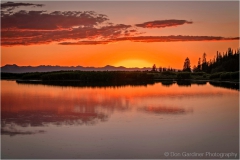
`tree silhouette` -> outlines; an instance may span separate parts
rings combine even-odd
[[[202,64],[202,71],[207,72],[208,66],[208,64],[206,58],[206,53],[203,53]]]
[[[201,58],[199,58],[198,62],[198,66],[197,67],[198,71],[201,71]]]
[[[234,53],[233,49],[229,48],[228,49],[225,53],[223,53],[217,52],[216,56],[214,56],[213,60],[209,60],[207,63],[206,57],[206,53],[203,54],[202,63],[200,61],[201,59],[199,58],[198,64],[193,70],[194,72],[198,72],[200,71],[208,73],[225,72],[230,72],[239,71],[239,55],[240,51],[238,48]]]
[[[193,70],[193,72],[201,72],[201,57],[200,59],[199,57],[197,66],[194,65]]]
[[[155,71],[153,72],[157,71],[155,63],[152,68],[152,71]]]
[[[159,72],[162,72],[162,67],[159,67]]]
[[[190,59],[187,57],[185,60],[183,68],[183,71],[190,72],[191,72]]]

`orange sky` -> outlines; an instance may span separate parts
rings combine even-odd
[[[217,51],[226,52],[230,46],[233,50],[238,49],[239,45],[239,8],[238,2],[134,2],[57,2],[23,3],[15,2],[18,7],[13,7],[12,2],[1,6],[5,14],[1,18],[2,23],[1,34],[1,66],[8,64],[16,64],[20,66],[56,65],[67,66],[89,66],[102,67],[107,65],[131,67],[150,67],[154,64],[164,67],[170,67],[181,69],[185,58],[189,56],[192,67],[197,64],[197,60],[205,51],[208,60],[213,58]],[[94,11],[95,13],[86,12],[86,15],[80,15],[76,16],[74,11]],[[14,12],[9,14],[7,11],[10,7]],[[19,10],[26,10],[26,13],[20,13]],[[229,10],[222,12],[227,6]],[[52,13],[55,11],[61,11],[61,13]],[[48,12],[35,12],[45,10]],[[39,7],[42,3],[45,6]],[[71,11],[67,13],[63,11]]]

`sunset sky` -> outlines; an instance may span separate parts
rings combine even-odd
[[[87,2],[79,1],[68,2],[28,1],[16,1],[12,2],[1,2],[1,66],[8,64],[16,64],[20,66],[56,65],[67,66],[86,66],[102,67],[107,65],[131,67],[150,67],[154,64],[164,67],[172,67],[178,69],[182,69],[185,58],[189,56],[192,67],[197,64],[198,59],[205,51],[208,60],[213,58],[217,51],[223,53],[230,47],[235,50],[239,48],[239,1],[216,1],[212,2],[204,1],[199,2],[195,1],[171,1],[167,2],[159,1],[146,2],[142,1],[129,2],[125,1],[120,2],[108,1]]]

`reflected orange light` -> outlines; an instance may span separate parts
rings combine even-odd
[[[41,126],[44,124],[52,123],[59,124],[92,124],[101,121],[105,121],[116,111],[120,112],[127,111],[134,114],[139,111],[144,113],[155,114],[170,114],[172,115],[189,113],[193,111],[193,106],[195,110],[203,109],[200,111],[219,110],[224,110],[223,114],[230,108],[225,105],[219,106],[215,103],[218,103],[220,99],[228,105],[233,106],[231,110],[238,108],[236,100],[238,96],[237,91],[229,90],[222,88],[215,88],[207,84],[203,86],[193,85],[190,87],[180,87],[174,84],[170,87],[165,87],[159,83],[154,85],[131,87],[133,86],[99,88],[81,87],[62,87],[39,85],[28,85],[18,84],[13,81],[6,81],[2,80],[1,83],[2,88],[1,93],[1,104],[2,120],[9,124],[14,123],[21,126],[28,124]],[[228,95],[223,97],[219,97],[221,94]],[[26,117],[23,121],[22,116]]]
[[[207,89],[201,86],[193,85],[190,87],[179,87],[175,84],[170,87],[163,87],[160,83],[146,87],[144,86],[135,87],[127,86],[123,87],[96,88],[85,88],[63,87],[59,87],[39,85],[19,85],[15,82],[1,81],[2,89],[1,94],[2,102],[2,111],[8,111],[15,112],[27,110],[39,110],[56,111],[57,113],[61,113],[67,111],[74,111],[76,106],[80,106],[88,108],[94,108],[97,106],[105,106],[101,108],[107,108],[124,109],[128,102],[131,106],[140,107],[145,106],[149,106],[148,110],[154,110],[161,104],[163,99],[170,99],[169,103],[175,98],[179,98],[183,96],[190,97],[200,97],[219,96],[219,92],[223,92],[231,95],[236,93],[236,91],[228,90],[221,88],[214,88],[208,84],[206,85]],[[142,99],[146,99],[145,104],[143,103]],[[174,107],[174,106],[163,105],[163,106]],[[25,105],[18,105],[23,104]]]

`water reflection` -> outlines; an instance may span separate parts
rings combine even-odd
[[[171,80],[163,80],[161,81],[160,81],[163,86],[169,87],[173,85],[174,83],[175,85],[175,81]]]
[[[191,85],[191,80],[179,80],[178,82],[177,80],[177,85],[181,87],[182,86],[186,87],[190,87]]]
[[[161,83],[163,86],[168,87],[169,87],[176,83],[178,86],[183,87],[191,87],[191,85],[205,85],[209,82],[205,80],[176,80],[178,81],[173,80],[169,80],[151,81],[138,82],[140,81],[133,82],[129,82],[109,83],[101,82],[90,82],[70,81],[41,81],[35,80],[37,81],[19,80],[15,81],[19,84],[23,85],[25,84],[32,85],[30,84],[38,85],[36,84],[43,85],[57,86],[68,87],[79,87],[84,88],[88,87],[95,88],[103,88],[112,87],[116,88],[129,86],[133,87],[144,86],[146,87],[150,85],[154,85],[156,83]],[[237,82],[216,82],[210,81],[209,83],[214,86],[226,88],[239,90],[239,83]]]
[[[34,80],[36,81],[20,80],[15,81],[20,84],[39,84],[55,86],[63,86],[80,87],[90,87],[94,88],[107,87],[116,87],[133,86],[142,86],[153,85],[154,83],[155,82],[150,80],[148,81],[138,81],[132,82],[134,81],[126,82],[93,82],[75,81],[74,80],[68,81],[42,81]]]
[[[204,80],[194,80],[196,81],[191,81],[191,84],[204,85],[206,85],[208,82]]]
[[[201,96],[202,97],[215,96],[219,96],[219,92],[216,90],[207,90],[196,85],[190,87],[177,87],[180,86],[187,86],[192,85],[190,81],[177,81],[177,85],[175,81],[164,81],[147,86],[143,85],[114,87],[93,87],[86,86],[76,87],[66,87],[52,86],[36,85],[17,83],[17,84],[13,81],[2,81],[2,86],[3,86],[1,98],[2,98],[2,117],[1,115],[2,134],[9,135],[27,135],[39,133],[44,133],[44,131],[34,130],[30,130],[28,129],[39,127],[46,127],[50,125],[60,126],[67,125],[95,125],[101,122],[109,121],[111,115],[115,112],[131,112],[135,110],[144,113],[183,115],[192,112],[192,109],[179,106],[176,107],[176,103],[172,101],[177,98]],[[199,83],[207,85],[204,81]],[[66,86],[71,85],[66,82]]]
[[[219,82],[215,81],[217,82],[212,81],[208,83],[210,83],[210,84],[216,87],[221,87],[230,89],[239,90],[239,82],[234,82],[236,83],[232,82]]]
[[[47,85],[20,84],[13,81],[1,81],[1,115],[2,158],[17,159],[64,159],[116,159],[114,158],[128,159],[137,158],[164,159],[164,153],[170,151],[178,153],[187,152],[191,153],[208,151],[213,152],[238,152],[239,144],[239,133],[238,129],[239,123],[238,91],[215,87],[207,83],[203,85],[192,84],[191,87],[181,87],[175,82],[168,87],[160,82],[153,85],[148,85],[112,87],[78,87]]]

